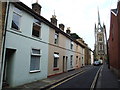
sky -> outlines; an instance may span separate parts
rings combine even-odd
[[[105,26],[106,24],[107,38],[109,37],[110,17],[110,10],[113,9],[117,8],[117,4],[118,0],[38,0],[38,3],[42,6],[41,13],[42,16],[46,18],[46,19],[50,21],[50,19],[55,12],[56,17],[58,21],[58,26],[61,22],[62,23],[65,25],[65,29],[66,31],[67,27],[70,27],[71,33],[77,33],[88,45],[93,51],[94,49],[94,45],[95,41],[94,32],[95,22],[97,25],[98,17],[98,9],[100,14],[100,19],[102,26],[104,22]],[[25,4],[31,8],[31,4],[36,2],[37,0],[19,0],[21,1]]]

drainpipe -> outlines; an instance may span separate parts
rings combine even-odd
[[[10,4],[11,3],[7,0],[7,2],[5,3],[7,3],[6,7],[5,18],[4,26],[3,35],[2,43],[1,52],[1,56],[0,60],[1,58],[1,62],[0,65],[1,63],[0,68],[0,90],[2,89],[3,76],[4,70],[5,56],[5,46],[6,34],[7,24],[8,20],[8,16]]]

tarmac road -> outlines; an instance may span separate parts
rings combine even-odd
[[[65,88],[89,88],[89,90],[93,82],[97,72],[99,70],[100,66],[94,66],[92,67],[86,71],[84,71],[78,74],[63,81],[51,87],[50,89]]]

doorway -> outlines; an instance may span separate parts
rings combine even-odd
[[[9,86],[10,79],[11,75],[12,71],[11,73],[11,68],[13,60],[14,52],[15,54],[16,49],[14,49],[6,48],[5,59],[4,67],[3,80],[3,87]]]
[[[67,56],[65,57],[64,55],[63,58],[63,72],[66,72],[67,71]]]

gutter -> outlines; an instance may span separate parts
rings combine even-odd
[[[10,3],[9,1],[5,2],[7,3],[6,8],[5,17],[4,21],[5,20],[4,24],[3,33],[2,45],[1,50],[1,55],[2,53],[1,57],[1,61],[0,74],[0,90],[2,89],[3,77],[4,70],[5,56],[5,47],[6,33],[7,25],[8,19],[8,15],[9,11]]]

